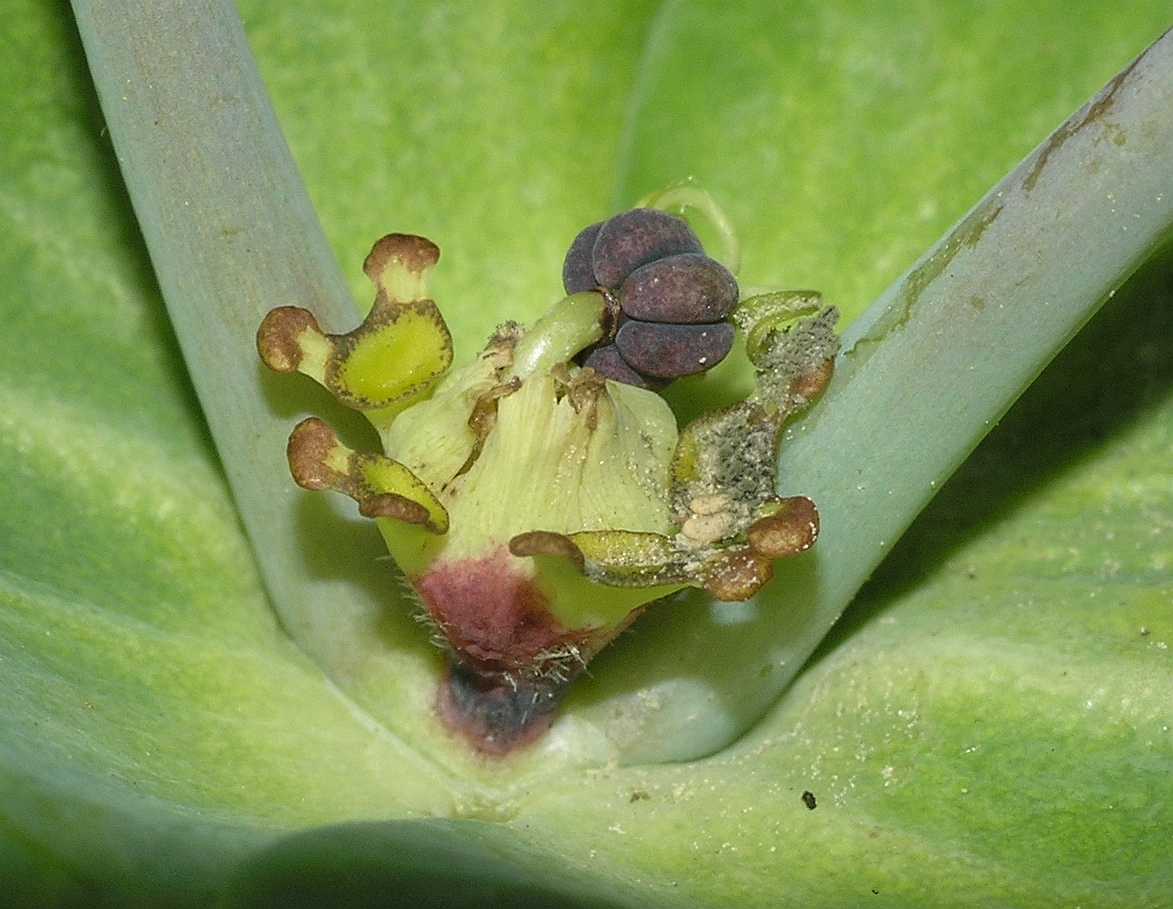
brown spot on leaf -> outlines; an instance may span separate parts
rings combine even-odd
[[[829,383],[834,371],[834,359],[827,359],[813,369],[797,377],[791,384],[789,391],[790,395],[809,403],[814,401],[823,391]]]
[[[359,503],[360,514],[369,518],[389,518],[413,524],[426,525],[430,519],[430,514],[424,506],[402,496],[391,493],[383,493],[377,495],[364,497]]]
[[[594,431],[597,427],[597,412],[598,398],[606,391],[606,377],[591,369],[584,369],[572,376],[566,386],[565,392],[576,414],[587,413],[586,422],[588,429]]]
[[[1117,146],[1125,144],[1126,139],[1118,128],[1102,119],[1114,108],[1117,93],[1126,83],[1140,61],[1146,55],[1142,54],[1111,80],[1105,88],[1082,109],[1074,114],[1053,133],[1039,151],[1029,171],[1023,180],[1023,188],[1028,192],[1034,189],[1051,155],[1057,151],[1073,136],[1089,125],[1102,121],[1106,130]]]
[[[499,384],[492,387],[477,398],[467,423],[474,436],[473,446],[463,465],[456,472],[453,478],[461,476],[469,471],[481,454],[485,443],[496,424],[500,399],[516,392],[521,386],[521,378],[514,377],[508,382]]]
[[[902,328],[908,321],[914,308],[925,288],[945,271],[963,248],[971,248],[979,242],[987,229],[997,220],[1003,209],[1003,204],[987,200],[972,211],[931,257],[909,274],[902,294],[903,302],[898,308],[895,320],[883,326],[880,336],[887,335],[891,330]]]

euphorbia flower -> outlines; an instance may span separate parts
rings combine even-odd
[[[294,480],[308,490],[332,489],[352,497],[363,515],[376,520],[391,554],[418,596],[420,620],[453,658],[439,705],[443,717],[485,751],[502,752],[541,733],[566,685],[649,604],[688,586],[703,588],[719,600],[747,600],[772,577],[772,561],[809,550],[818,535],[818,513],[810,498],[778,495],[773,474],[782,423],[815,399],[828,382],[837,345],[832,308],[782,331],[781,322],[818,310],[818,294],[764,293],[743,301],[732,316],[743,331],[758,383],[750,397],[679,427],[670,406],[638,376],[622,383],[575,359],[607,342],[625,316],[607,288],[574,292],[528,329],[511,322],[499,327],[473,362],[452,369],[452,339],[426,284],[440,249],[423,237],[390,233],[375,244],[363,267],[377,289],[374,303],[362,325],[345,334],[326,334],[310,312],[296,307],[275,308],[258,329],[258,350],[265,363],[279,372],[301,371],[319,381],[342,403],[363,412],[381,435],[383,453],[360,453],[345,447],[331,427],[317,417],[300,422],[289,439],[288,456]],[[688,261],[683,275],[665,283],[692,301],[705,290]],[[656,213],[669,229],[688,231],[683,220]],[[708,333],[704,324],[686,326],[699,339]]]

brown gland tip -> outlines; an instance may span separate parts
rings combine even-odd
[[[815,368],[795,378],[792,383],[789,390],[790,394],[801,398],[808,403],[812,403],[825,389],[829,383],[834,371],[834,362],[833,357],[825,360]]]
[[[783,499],[777,511],[756,521],[747,531],[748,542],[753,550],[760,555],[770,559],[777,559],[805,552],[813,546],[817,539],[819,531],[819,515],[814,503],[804,495]]]
[[[582,572],[585,568],[585,559],[581,550],[567,535],[545,531],[531,531],[512,537],[509,542],[509,549],[512,554],[519,557],[552,556],[567,558],[573,563],[578,571]]]
[[[428,524],[431,517],[426,507],[405,497],[392,493],[384,493],[361,499],[359,503],[359,511],[362,516],[370,518],[389,518],[412,524]]]
[[[751,549],[743,549],[727,556],[712,570],[705,582],[704,589],[716,599],[725,602],[745,601],[759,591],[773,576],[773,569],[770,561],[757,554]]]
[[[393,233],[383,237],[376,242],[363,263],[364,272],[380,290],[386,292],[393,299],[390,277],[393,270],[402,270],[417,280],[419,295],[414,299],[423,299],[424,288],[422,279],[427,272],[437,264],[440,256],[439,247],[430,240],[416,235]]]
[[[300,307],[285,306],[273,309],[264,318],[257,332],[256,345],[260,357],[267,367],[279,373],[291,373],[297,371],[303,356],[298,339],[306,329],[322,334],[319,325],[312,313]]]
[[[310,490],[321,490],[333,487],[336,480],[336,472],[327,465],[327,459],[339,441],[332,428],[319,418],[310,417],[298,424],[291,434],[287,447],[287,456],[291,474],[298,486]]]

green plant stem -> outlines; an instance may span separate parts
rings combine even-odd
[[[602,295],[593,291],[568,296],[534,324],[516,346],[510,374],[523,378],[541,370],[547,370],[559,363],[565,363],[576,354],[601,338],[605,307]]]
[[[1167,33],[1069,119],[964,217],[959,224],[871,307],[847,332],[836,376],[822,404],[789,432],[778,467],[785,485],[810,493],[820,504],[825,535],[811,588],[818,601],[818,621],[790,645],[796,667],[821,639],[854,594],[929,500],[1065,344],[1170,236],[1173,219],[1173,33]]]
[[[347,644],[331,631],[343,616],[361,615],[372,628],[395,593],[392,576],[373,560],[380,553],[373,534],[368,547],[353,546],[353,532],[338,542],[312,539],[314,520],[324,533],[339,534],[343,519],[325,499],[315,505],[315,518],[307,518],[304,494],[291,484],[284,456],[286,439],[309,383],[275,382],[259,364],[253,340],[263,315],[278,304],[310,308],[328,330],[349,330],[355,323],[355,305],[321,229],[271,107],[231,0],[138,2],[131,0],[74,0],[74,11],[117,157],[184,357],[274,606],[294,639],[324,666],[337,666]],[[433,675],[435,658],[421,640],[408,686]],[[330,548],[331,570],[317,569],[311,553],[322,546]],[[404,753],[428,775],[434,770],[405,747]]]

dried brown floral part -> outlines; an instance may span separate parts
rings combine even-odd
[[[726,497],[736,532],[744,532],[763,508],[776,497],[774,474],[780,431],[786,420],[811,404],[830,381],[839,340],[833,331],[838,312],[830,307],[814,317],[804,320],[786,330],[771,329],[758,352],[757,385],[752,395],[744,402],[699,417],[682,430],[673,464],[673,507],[679,519],[687,520],[692,502],[711,496]]]

